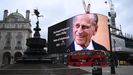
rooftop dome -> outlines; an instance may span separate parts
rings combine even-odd
[[[18,10],[16,10],[16,12],[11,13],[9,16],[14,16],[23,17],[24,19],[24,16],[18,12]]]
[[[25,21],[26,20],[23,15],[18,12],[18,10],[15,10],[17,11],[10,14],[9,15],[7,18],[7,21],[10,22],[23,21]]]

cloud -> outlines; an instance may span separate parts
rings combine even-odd
[[[114,0],[114,3],[116,7],[115,7],[117,15],[116,20],[117,24],[116,22],[117,26],[121,25],[122,26],[122,30],[124,33],[128,33],[132,34],[133,33],[132,29],[133,21],[132,22],[133,18],[132,12],[133,6],[132,2],[133,2],[132,0],[125,0],[127,1],[123,0],[125,1]]]
[[[9,11],[9,13],[14,12],[15,12],[17,8],[19,12],[25,16],[26,9],[31,11],[31,14],[33,14],[33,9],[37,8],[39,11],[44,17],[40,18],[40,27],[42,28],[41,33],[41,34],[45,39],[47,36],[47,28],[52,25],[59,22],[71,17],[78,14],[83,13],[84,13],[84,9],[81,0],[1,0],[0,14],[0,19],[4,18],[3,17],[3,11],[6,9],[10,10]],[[112,0],[115,6],[115,10],[117,14],[116,21],[116,25],[118,28],[121,23],[122,27],[122,28],[124,32],[126,32],[133,33],[132,29],[133,21],[132,23],[133,18],[132,11],[133,6],[132,2],[133,2],[132,0]],[[91,4],[91,12],[94,12],[106,15],[109,10],[109,6],[103,2],[105,2],[105,0],[84,0],[87,2],[85,3],[90,2]],[[31,20],[32,28],[36,27],[35,26],[36,21],[36,17],[31,15]]]

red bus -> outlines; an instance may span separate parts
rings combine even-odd
[[[72,52],[67,55],[67,61],[66,59],[67,65],[76,66],[92,66],[96,64],[100,65],[101,66],[105,66],[109,65],[109,61],[108,58],[109,60],[108,56],[108,52],[107,52],[100,50],[91,50],[87,51],[76,51]]]

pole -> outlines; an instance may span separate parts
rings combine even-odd
[[[111,66],[111,74],[116,74],[114,64],[114,58],[112,48],[111,35],[110,29],[110,25],[108,25],[109,33],[110,46],[110,53],[111,51],[110,55],[111,61],[110,60]]]

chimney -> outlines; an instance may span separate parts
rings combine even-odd
[[[26,20],[30,21],[29,20],[30,14],[30,10],[26,10]]]
[[[5,20],[8,15],[8,10],[4,10],[3,20]]]

